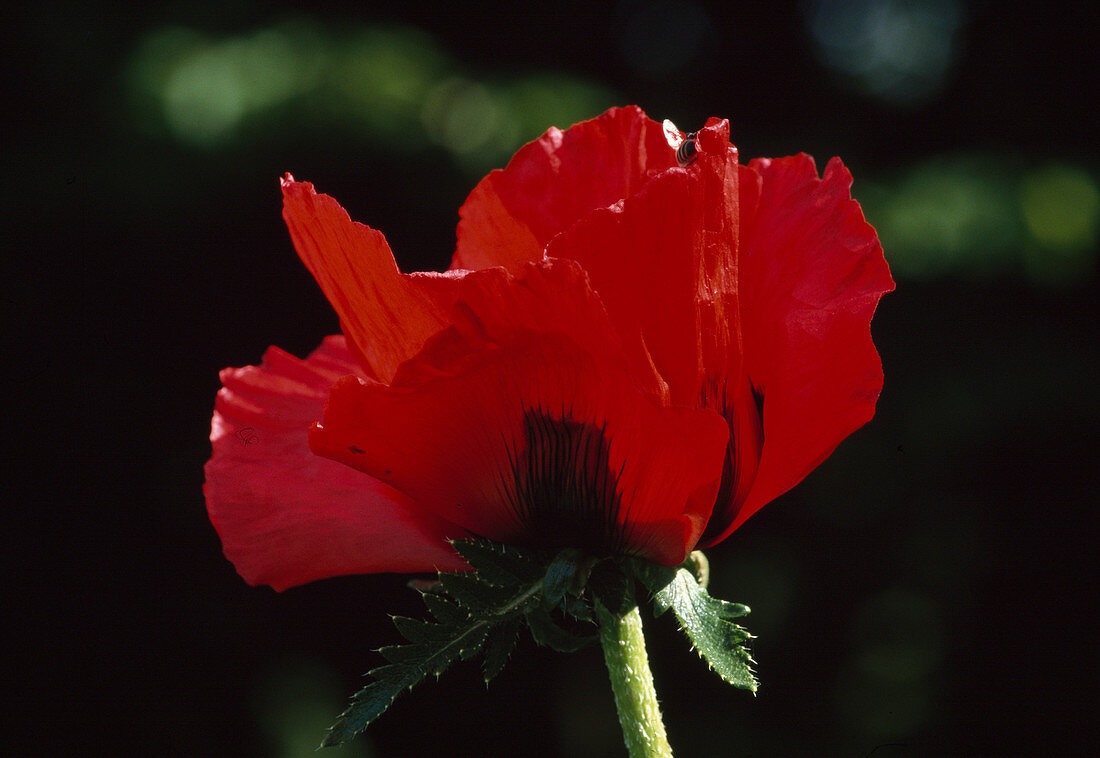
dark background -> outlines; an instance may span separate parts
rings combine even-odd
[[[1094,600],[1097,232],[1100,221],[1095,120],[1095,6],[880,0],[753,4],[654,0],[541,4],[317,4],[182,1],[136,11],[129,4],[26,3],[5,21],[4,224],[5,485],[8,685],[5,755],[306,756],[394,634],[385,614],[420,612],[403,576],[341,577],[281,593],[246,586],[223,558],[200,489],[218,369],[257,362],[269,343],[303,356],[337,328],[337,320],[293,251],[281,219],[277,177],[289,170],[340,200],[355,218],[384,230],[405,270],[447,266],[459,204],[478,178],[551,124],[565,125],[632,102],[689,130],[710,115],[728,116],[742,155],[841,155],[857,177],[853,192],[879,231],[899,287],[881,303],[873,328],[887,378],[877,415],[798,488],[771,505],[711,553],[714,594],[751,605],[760,694],[727,689],[688,649],[669,619],[649,623],[651,658],[673,745],[682,756],[1084,755],[1097,704]],[[403,698],[360,740],[335,755],[388,757],[428,755],[623,756],[600,651],[555,655],[526,643],[488,692],[469,663]]]

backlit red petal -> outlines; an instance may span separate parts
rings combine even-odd
[[[444,539],[465,535],[464,531],[416,508],[407,497],[366,474],[312,454],[308,444],[308,429],[321,415],[328,388],[342,376],[359,371],[342,337],[330,337],[306,360],[300,360],[274,347],[266,352],[262,365],[222,371],[223,388],[218,394],[211,432],[213,456],[206,466],[205,493],[209,515],[222,540],[225,553],[249,584],[269,584],[278,590],[325,577],[372,572],[460,569],[465,566]]]
[[[676,165],[674,152],[667,142],[660,124],[648,119],[639,107],[614,108],[597,118],[574,125],[564,132],[553,127],[540,138],[522,148],[505,169],[492,172],[475,187],[460,211],[457,248],[451,268],[476,269],[502,265],[518,272],[525,262],[539,260],[548,241],[594,209],[606,207],[638,191],[653,175]]]
[[[670,387],[673,404],[696,405],[706,380],[740,372],[740,346],[737,298],[737,154],[728,141],[728,123],[715,121],[700,133],[698,157],[690,167],[667,170],[617,205],[592,212],[548,244],[547,255],[578,261],[585,269],[619,332],[627,342],[641,341],[644,347],[634,355],[647,354]]]
[[[627,368],[638,387],[659,404],[668,404],[668,387],[656,371],[650,358],[637,339],[624,341],[612,323],[604,303],[593,289],[587,272],[575,261],[549,258],[537,263],[526,263],[518,276],[500,268],[488,269],[472,273],[462,280],[453,317],[456,325],[468,332],[476,329],[484,338],[501,345],[509,344],[525,331],[563,333],[590,355],[619,369]]]
[[[838,159],[832,160],[819,180],[811,157],[801,155],[777,160],[755,160],[741,172],[741,299],[747,375],[762,405],[763,443],[758,472],[745,502],[734,512],[714,516],[730,521],[723,534],[730,532],[762,506],[797,484],[848,435],[871,418],[882,386],[881,364],[871,339],[869,323],[881,295],[894,288],[877,236],[850,195],[851,175]]]
[[[399,271],[387,242],[380,232],[351,220],[346,211],[331,197],[316,193],[311,183],[294,181],[289,175],[282,182],[285,220],[298,253],[339,315],[342,329],[353,352],[367,371],[383,381],[389,381],[400,364],[418,351],[426,339],[447,325],[447,315],[454,300],[458,276],[452,274],[422,273],[407,275]]]

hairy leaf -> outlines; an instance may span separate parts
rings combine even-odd
[[[321,743],[321,747],[337,745],[354,737],[387,709],[397,696],[430,675],[439,675],[460,655],[472,645],[479,645],[484,639],[484,621],[473,621],[460,628],[440,627],[451,632],[446,642],[422,642],[402,647],[400,654],[392,648],[385,648],[388,660],[399,660],[370,671],[372,681],[354,696],[350,705],[329,729]]]
[[[515,647],[522,622],[521,617],[515,616],[509,620],[496,626],[489,632],[485,645],[485,655],[483,663],[484,680],[487,684],[501,672]]]
[[[478,574],[468,573],[448,573],[440,575],[442,589],[447,595],[455,600],[468,612],[475,615],[492,614],[495,609],[507,603],[512,596],[514,587],[502,587],[491,585],[479,580]]]
[[[672,569],[636,562],[636,575],[653,593],[653,600],[656,616],[671,609],[701,657],[729,684],[756,692],[758,685],[751,668],[753,661],[745,644],[753,638],[745,629],[729,620],[746,615],[750,611],[747,606],[711,597],[698,581],[693,573],[684,567]]]
[[[456,660],[469,660],[484,652],[484,671],[486,683],[500,673],[514,648],[520,627],[526,618],[537,641],[564,651],[577,649],[587,642],[556,626],[547,612],[567,599],[581,603],[576,613],[583,613],[584,603],[576,595],[578,575],[585,565],[579,553],[565,552],[558,561],[479,540],[463,540],[453,543],[475,571],[438,574],[438,582],[421,582],[415,588],[429,590],[421,594],[433,620],[423,620],[394,616],[393,623],[408,643],[384,647],[379,651],[388,663],[369,672],[370,682],[353,697],[351,704],[327,732],[321,746],[337,745],[356,736],[387,709],[396,697],[428,676],[438,676]],[[542,604],[548,580],[554,600],[546,609]]]
[[[422,598],[429,611],[442,624],[456,624],[465,620],[467,614],[458,604],[441,594],[425,594]]]
[[[534,557],[515,548],[480,539],[461,539],[452,541],[453,547],[475,570],[480,578],[492,585],[505,587],[534,582],[540,579],[546,568]]]

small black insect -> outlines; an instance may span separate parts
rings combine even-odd
[[[684,139],[678,147],[676,151],[676,158],[679,166],[685,167],[693,163],[697,156],[698,151],[696,142],[697,132],[691,132],[684,135]]]

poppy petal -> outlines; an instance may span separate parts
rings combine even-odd
[[[713,412],[659,407],[641,393],[627,373],[597,361],[563,333],[523,331],[506,346],[487,343],[453,374],[441,374],[414,387],[391,387],[346,376],[333,387],[322,422],[310,435],[314,451],[359,469],[390,484],[445,521],[496,541],[517,544],[574,544],[592,549],[640,554],[666,564],[677,564],[696,543],[712,508],[728,434],[724,421]],[[432,355],[423,355],[426,362],[440,364]]]
[[[385,237],[380,232],[351,220],[346,211],[330,196],[317,193],[310,182],[297,182],[288,174],[281,182],[284,198],[284,217],[297,252],[339,315],[342,329],[354,354],[366,370],[382,381],[390,381],[398,365],[418,352],[426,338],[444,328],[460,275],[432,273],[401,274]]]
[[[708,377],[717,378],[740,372],[740,346],[737,298],[737,153],[728,141],[728,122],[714,120],[699,136],[700,150],[691,167],[670,169],[650,180],[643,189],[610,208],[595,210],[549,243],[546,255],[578,261],[585,269],[620,334],[626,339],[642,340],[645,351],[669,386],[672,404],[696,406]]]
[[[894,287],[877,235],[850,194],[851,175],[838,158],[831,160],[820,180],[812,158],[805,154],[777,160],[754,160],[741,174],[741,296],[747,376],[762,408],[763,444],[758,472],[745,502],[721,534],[728,534],[761,507],[793,487],[832,452],[843,439],[871,419],[883,380],[880,360],[872,342],[869,325],[880,297]]]
[[[564,132],[554,127],[518,151],[505,169],[493,171],[476,186],[460,210],[457,245],[451,269],[472,269],[503,265],[518,273],[524,262],[541,260],[546,243],[595,208],[607,207],[639,190],[652,176],[676,165],[674,151],[668,144],[661,125],[647,118],[640,108],[613,108],[599,117],[575,125]]]
[[[222,540],[225,554],[249,584],[269,584],[277,590],[336,575],[397,571],[455,570],[466,566],[444,540],[465,535],[464,531],[414,507],[409,498],[372,477],[311,453],[308,443],[308,427],[320,417],[329,388],[340,377],[359,371],[343,337],[330,337],[304,361],[273,347],[266,352],[261,366],[225,369],[221,374],[224,386],[218,393],[211,434],[214,455],[207,464],[204,490],[210,517]]]
[[[473,320],[486,338],[498,344],[508,344],[524,331],[560,332],[568,337],[591,356],[620,368],[628,367],[637,386],[659,404],[668,405],[668,387],[656,370],[650,357],[637,340],[624,343],[611,321],[603,302],[593,289],[587,272],[575,261],[549,258],[537,263],[525,263],[520,277],[500,268],[488,269],[472,273],[463,279],[453,319],[458,326],[465,317]]]
[[[700,407],[715,409],[726,419],[731,433],[723,470],[722,482],[711,517],[699,546],[704,549],[718,542],[726,536],[732,517],[746,500],[757,473],[763,441],[763,430],[757,398],[747,376],[741,373],[725,377],[722,381],[708,382],[701,398]]]

